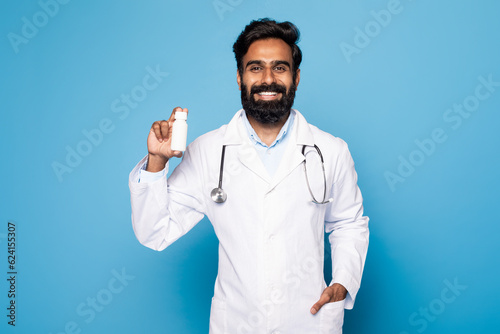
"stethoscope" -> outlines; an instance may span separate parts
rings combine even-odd
[[[326,204],[332,202],[333,198],[326,199],[327,184],[326,183],[326,174],[324,166],[324,160],[321,151],[317,145],[313,145],[320,157],[322,166],[324,184],[323,201],[318,201],[315,197],[310,186],[307,174],[306,159],[303,160],[304,171],[308,188],[313,202],[317,204]],[[225,152],[226,145],[223,145],[222,148],[220,170],[218,187],[213,189],[210,194],[213,201],[217,203],[224,203],[227,198],[226,192],[222,189],[223,171]],[[302,156],[305,153],[306,145],[303,145],[302,152]]]

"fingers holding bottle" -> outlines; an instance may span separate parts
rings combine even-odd
[[[176,107],[168,120],[155,121],[152,125],[147,140],[147,144],[149,156],[147,168],[148,171],[159,171],[163,169],[167,161],[172,157],[182,157],[182,151],[172,150],[171,146],[173,126],[175,119],[175,112],[181,111],[187,113],[188,109],[186,108]]]

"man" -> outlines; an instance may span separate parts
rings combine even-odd
[[[353,162],[345,142],[310,125],[297,110],[291,109],[300,77],[301,52],[297,44],[299,32],[293,24],[263,19],[248,24],[233,46],[237,63],[237,78],[243,107],[227,125],[201,136],[189,145],[180,164],[167,180],[168,161],[173,157],[180,157],[183,153],[169,149],[175,111],[188,111],[177,107],[168,121],[153,122],[148,138],[148,154],[129,175],[134,233],[142,244],[156,250],[162,250],[186,233],[206,215],[212,223],[219,242],[219,269],[211,308],[210,333],[342,333],[344,308],[352,308],[361,280],[368,244],[368,217],[363,216],[362,199]],[[327,286],[323,275],[324,231],[331,232],[329,239],[332,251],[332,282]]]

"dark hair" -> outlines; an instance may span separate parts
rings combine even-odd
[[[270,38],[277,38],[282,40],[288,44],[291,48],[293,62],[292,67],[294,79],[302,59],[302,53],[297,43],[300,37],[300,33],[297,27],[292,23],[287,21],[279,23],[268,18],[263,18],[261,19],[251,21],[240,34],[233,46],[238,70],[241,77],[243,74],[243,66],[242,61],[243,57],[247,52],[251,44],[255,41]]]

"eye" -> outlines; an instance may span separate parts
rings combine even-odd
[[[276,66],[274,69],[274,70],[279,72],[283,72],[287,70],[286,67],[282,66]]]
[[[250,69],[250,71],[254,72],[257,71],[261,70],[263,68],[259,66],[252,66]]]

